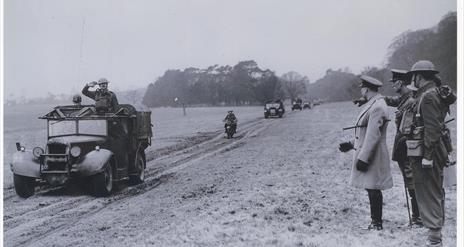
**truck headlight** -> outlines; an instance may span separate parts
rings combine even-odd
[[[81,148],[78,146],[74,146],[70,149],[70,153],[72,157],[78,157],[81,153]]]
[[[34,149],[33,147],[33,152],[32,152],[34,157],[37,158],[39,158],[43,153],[44,155],[44,150],[40,147],[35,147]]]

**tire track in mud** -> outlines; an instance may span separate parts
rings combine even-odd
[[[208,157],[231,150],[245,144],[247,139],[255,136],[278,121],[258,119],[243,124],[237,136],[232,139],[225,139],[222,130],[207,140],[183,149],[175,150],[153,159],[147,162],[145,183],[135,186],[124,188],[114,193],[109,198],[97,198],[78,192],[76,197],[76,192],[70,192],[65,188],[47,188],[39,190],[36,195],[26,200],[15,197],[14,189],[10,191],[14,195],[9,195],[4,200],[4,214],[4,228],[5,244],[27,246],[38,240],[67,229],[78,223],[80,219],[94,215],[108,206],[128,200],[133,196],[145,193],[154,189],[159,185],[165,182],[177,172],[190,166]],[[165,165],[158,166],[161,162]],[[69,197],[63,199],[63,195]]]

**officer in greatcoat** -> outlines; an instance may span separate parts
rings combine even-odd
[[[355,139],[349,142],[341,143],[339,149],[344,152],[354,149],[353,163],[351,173],[350,184],[355,187],[365,189],[368,193],[371,215],[371,223],[367,229],[379,230],[383,230],[382,221],[382,205],[383,201],[382,190],[388,189],[393,187],[393,183],[391,174],[389,153],[386,142],[386,136],[388,121],[387,106],[383,97],[378,93],[378,89],[382,86],[382,83],[373,77],[363,75],[361,78],[361,93],[366,102],[362,106],[356,121],[355,135]]]
[[[427,246],[442,246],[442,237],[441,230],[444,223],[444,205],[445,195],[443,187],[443,169],[447,162],[449,152],[451,152],[452,148],[449,136],[449,131],[444,123],[446,115],[449,111],[449,106],[456,100],[455,96],[450,94],[444,95],[434,80],[435,76],[438,72],[431,61],[421,60],[414,64],[408,74],[411,76],[411,83],[408,87],[415,92],[415,107],[410,111],[412,119],[410,126],[403,124],[403,128],[406,130],[410,129],[407,142],[408,152],[412,166],[415,191],[420,213],[424,226],[428,228]]]
[[[406,145],[407,135],[402,132],[400,126],[403,116],[406,111],[414,106],[414,99],[411,90],[407,87],[410,81],[409,77],[406,70],[392,69],[392,78],[390,81],[395,92],[399,94],[399,96],[385,96],[386,105],[398,108],[395,114],[396,133],[392,153],[392,160],[397,162],[403,177],[405,188],[407,188],[411,203],[412,215],[411,224],[418,227],[422,227],[422,221],[420,217],[419,211],[415,194],[412,170],[407,153],[407,147]]]

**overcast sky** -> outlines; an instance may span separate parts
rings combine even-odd
[[[236,0],[230,1],[206,0],[146,0],[72,0],[4,0],[4,68],[5,96],[44,97],[48,92],[69,94],[79,92],[85,83],[105,77],[111,81],[110,89],[122,90],[145,87],[168,69],[182,69],[188,67],[204,68],[210,65],[235,65],[238,61],[254,59],[263,68],[271,69],[279,75],[292,70],[308,76],[312,82],[323,76],[327,69],[348,67],[357,74],[365,66],[381,66],[385,61],[388,46],[394,37],[405,31],[428,28],[438,23],[443,15],[450,11],[456,11],[456,0],[341,0],[307,1]]]

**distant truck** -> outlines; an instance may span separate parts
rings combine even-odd
[[[266,118],[273,117],[277,117],[282,118],[285,112],[284,106],[282,102],[279,100],[277,100],[273,102],[267,102],[264,107],[264,117]]]
[[[14,186],[17,194],[21,197],[26,198],[33,195],[38,182],[45,182],[50,185],[55,186],[64,185],[71,179],[89,179],[92,190],[95,196],[108,196],[112,191],[114,182],[127,180],[133,184],[144,183],[146,163],[145,149],[151,144],[152,133],[151,112],[146,110],[137,110],[133,105],[121,104],[116,112],[110,113],[97,113],[94,105],[80,105],[58,106],[44,116],[39,118],[47,121],[47,141],[44,148],[36,147],[30,150],[16,142],[17,151],[13,156],[13,160],[11,164],[11,169],[14,175]]]

